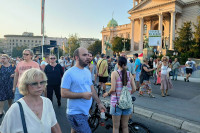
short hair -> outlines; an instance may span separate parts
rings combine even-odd
[[[10,57],[6,54],[2,54],[1,57],[7,57],[5,58],[10,59]]]
[[[93,53],[90,51],[87,52],[93,56]]]
[[[77,56],[79,57],[79,48],[78,48],[74,51],[73,55],[74,59],[76,55]]]
[[[169,61],[169,58],[167,56],[163,56],[161,60],[162,62],[164,59],[165,57],[167,62]]]
[[[143,62],[147,62],[148,60],[148,58],[144,58],[143,61]]]
[[[31,56],[34,56],[34,54],[32,50],[30,49],[24,49],[23,52],[25,51],[29,51]]]
[[[56,55],[52,54],[49,56],[53,56],[57,59]]]
[[[102,53],[101,56],[101,58],[104,58],[105,54]]]
[[[39,77],[37,76],[42,76],[43,80],[47,81],[47,78],[45,73],[39,69],[35,68],[30,68],[32,69],[29,69],[24,72],[19,80],[19,87],[18,85],[19,89],[19,91],[23,96],[24,94],[24,96],[28,94],[28,85],[33,82],[35,82],[35,79]],[[45,88],[46,86],[48,84],[45,84]]]
[[[138,53],[135,53],[134,56],[138,57]]]

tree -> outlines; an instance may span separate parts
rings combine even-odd
[[[0,49],[0,53],[3,53],[3,49],[1,47]]]
[[[96,54],[101,53],[102,49],[102,48],[101,44],[102,46],[101,41],[98,40],[96,41],[91,45],[88,47],[88,51],[91,51],[93,55],[98,55]]]
[[[77,34],[72,35],[74,34],[70,35],[69,36],[68,41],[68,45],[66,53],[67,53],[72,57],[75,50],[79,47],[80,47],[78,35],[77,37]]]
[[[17,47],[13,47],[12,53],[12,57],[22,57],[22,53],[24,49],[27,49],[27,46],[15,46]]]
[[[176,33],[178,33],[178,37],[174,39],[176,40],[174,42],[175,46],[175,49],[180,53],[184,53],[190,51],[191,47],[192,47],[193,41],[192,37],[193,37],[191,25],[191,22],[185,22],[183,26],[180,29],[179,27],[179,31]]]
[[[122,40],[124,40],[124,39],[125,38],[117,37],[113,37],[112,42],[111,40],[112,46],[113,53],[114,52],[119,53],[120,51],[121,53],[124,48],[124,44]],[[130,49],[130,39],[125,39],[126,40],[127,40],[125,43],[125,47],[126,51],[129,51]]]
[[[191,49],[194,54],[194,57],[196,57],[200,58],[200,53],[199,55],[200,51],[200,16],[198,19],[198,24],[196,25],[194,25],[195,30],[194,35],[194,40],[195,44],[191,47],[193,48]]]

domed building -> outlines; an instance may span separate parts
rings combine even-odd
[[[113,37],[117,36],[131,39],[131,49],[129,54],[133,54],[134,52],[141,53],[143,52],[144,40],[146,36],[148,39],[148,34],[149,30],[161,30],[162,36],[162,40],[161,45],[156,47],[160,53],[164,49],[174,50],[174,45],[173,41],[177,35],[176,33],[183,23],[187,21],[191,21],[192,23],[197,24],[197,19],[200,15],[200,0],[133,0],[133,8],[128,11],[130,15],[129,20],[130,18],[130,24],[118,25],[117,21],[113,19],[110,20],[106,27],[102,29],[101,34],[102,32],[102,52],[105,53],[105,42],[110,41]]]

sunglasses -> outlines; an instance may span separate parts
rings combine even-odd
[[[48,82],[46,81],[42,81],[40,82],[34,82],[29,84],[30,86],[35,87],[36,87],[40,84],[42,86],[43,86]]]
[[[4,60],[8,58],[0,58]]]
[[[52,59],[57,59],[55,58],[49,58]]]
[[[28,56],[30,54],[23,53],[23,55]]]

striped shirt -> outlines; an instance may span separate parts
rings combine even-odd
[[[115,85],[116,89],[116,92],[113,92],[111,95],[111,104],[114,108],[117,102],[118,99],[118,102],[121,94],[121,92],[123,87],[121,79],[122,75],[122,72],[120,70],[116,70],[118,71],[120,75],[117,79],[116,82],[116,87]],[[130,77],[130,73],[131,72],[127,71],[128,80],[127,85],[129,92],[131,93],[132,88],[130,82],[131,81]],[[117,96],[116,98],[116,94],[117,92]]]

